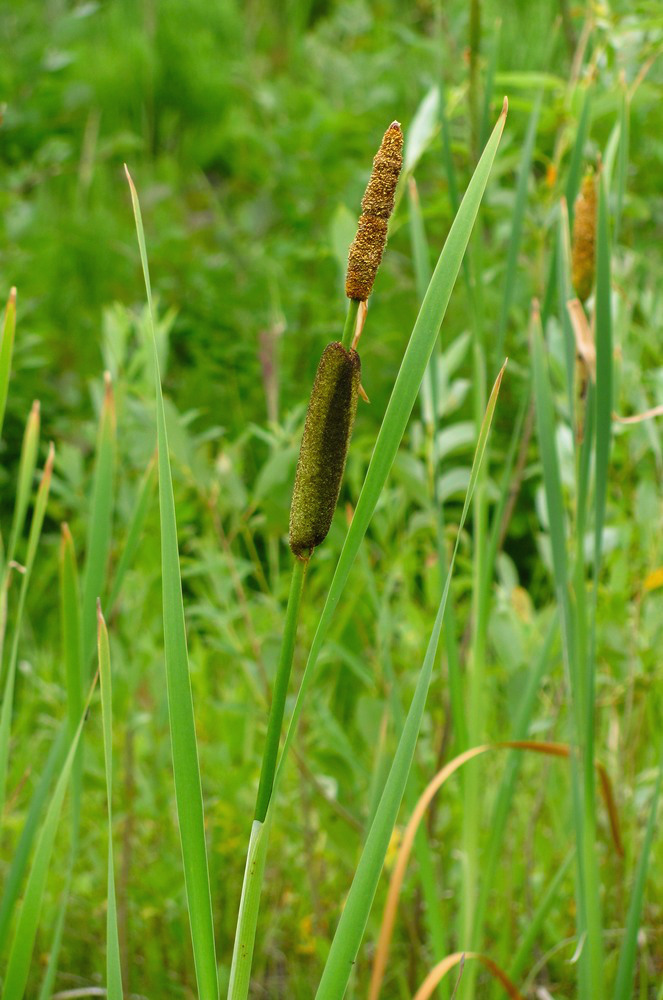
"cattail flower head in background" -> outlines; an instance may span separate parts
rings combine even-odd
[[[594,172],[590,170],[583,179],[581,189],[575,204],[572,243],[572,284],[579,299],[583,302],[588,298],[593,288],[595,267],[596,226],[597,204],[596,179]]]
[[[380,148],[374,159],[371,175],[361,205],[362,211],[356,236],[350,248],[346,281],[346,294],[350,299],[365,301],[370,295],[386,243],[388,222],[394,206],[394,197],[399,174],[402,166],[403,134],[399,123],[394,121],[384,134]]]
[[[325,348],[318,367],[308,407],[296,474],[290,513],[289,541],[292,552],[299,558],[308,558],[312,549],[321,543],[327,535],[337,503],[356,411],[360,384],[361,366],[359,356],[355,350],[347,351],[340,342],[333,342]]]

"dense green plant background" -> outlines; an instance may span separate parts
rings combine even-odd
[[[84,555],[104,369],[112,375],[117,417],[116,481],[107,598],[143,475],[155,450],[155,417],[143,287],[123,163],[127,161],[140,192],[159,323],[222,988],[227,980],[249,822],[252,813],[290,572],[286,524],[305,403],[322,347],[342,334],[344,264],[372,157],[385,128],[396,117],[406,133],[430,87],[443,85],[459,187],[463,192],[482,143],[508,93],[509,118],[478,222],[472,253],[481,263],[478,293],[491,384],[499,366],[494,336],[502,303],[519,165],[532,107],[543,93],[505,348],[511,359],[495,417],[487,496],[494,503],[516,414],[530,387],[529,311],[532,297],[545,298],[556,224],[586,91],[591,90],[591,117],[582,160],[609,162],[611,223],[619,212],[613,147],[625,86],[633,87],[626,186],[612,263],[617,412],[631,415],[663,402],[663,195],[663,19],[657,2],[571,6],[547,0],[482,4],[476,115],[468,82],[469,4],[460,3],[151,0],[78,3],[26,1],[2,4],[1,242],[2,297],[18,287],[17,333],[0,472],[2,533],[10,525],[21,436],[33,398],[41,400],[41,467],[51,438],[57,446],[54,481],[22,630],[6,806],[0,844],[0,886],[66,704],[58,598],[60,523],[68,522],[80,556]],[[440,596],[436,510],[430,499],[425,429],[416,409],[322,657],[322,668],[300,730],[272,836],[254,969],[255,997],[312,996],[397,736],[390,678],[404,707],[409,701]],[[599,855],[608,984],[615,979],[618,950],[661,751],[663,568],[663,453],[659,421],[615,427],[598,606],[596,750],[614,785],[626,850],[618,857],[599,806]],[[108,620],[113,658],[116,870],[121,953],[130,992],[147,997],[193,997],[194,978],[175,814],[163,666],[158,510],[153,498],[138,552]],[[515,504],[491,587],[482,740],[509,739],[519,700],[552,618],[554,589],[537,435],[526,449]],[[337,516],[309,571],[293,674],[299,676],[419,302],[410,237],[408,196],[402,191],[361,343],[362,382],[372,404],[360,406]],[[537,903],[573,844],[569,768],[534,756],[522,762],[480,948],[508,968]],[[106,812],[101,713],[96,699],[86,728],[81,831],[55,988],[61,991],[105,984]],[[442,330],[440,478],[449,547],[453,542],[474,447],[469,287],[459,279]],[[450,949],[466,947],[457,937],[463,858],[463,783],[451,781],[437,800],[428,826]],[[555,998],[575,996],[573,876],[568,872],[525,966]],[[432,963],[415,866],[411,864],[382,995],[411,997]],[[637,996],[657,998],[663,972],[663,843],[653,844],[638,953]],[[454,218],[437,123],[415,171],[433,262]],[[429,698],[414,779],[419,790],[456,748],[444,650]],[[557,640],[528,731],[533,739],[568,740],[568,690]],[[62,889],[70,826],[61,824],[27,996],[37,997]],[[565,500],[572,509],[573,451],[566,410],[560,325],[553,316],[548,330]],[[463,667],[472,608],[472,524],[462,537],[452,594]],[[476,761],[480,785],[479,866],[504,757]],[[353,979],[352,997],[365,996],[386,888],[384,877]],[[589,17],[592,28],[577,68],[573,52]]]

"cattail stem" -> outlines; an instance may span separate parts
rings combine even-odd
[[[282,723],[293,658],[300,606],[308,560],[296,558],[293,568],[291,584],[273,693],[268,723],[267,734],[255,811],[255,819],[260,822],[264,822],[272,792]]]
[[[358,310],[361,301],[357,299],[350,299],[345,322],[341,343],[346,350],[350,350],[356,325]]]

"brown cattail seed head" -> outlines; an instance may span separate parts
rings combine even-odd
[[[573,226],[572,251],[572,283],[578,297],[583,302],[589,297],[594,283],[597,203],[596,180],[594,173],[589,171],[584,177],[579,195],[575,203],[575,212]]]
[[[346,293],[349,298],[364,301],[369,297],[386,243],[388,220],[393,210],[395,190],[402,164],[403,136],[399,122],[393,122],[385,133],[379,150],[374,159],[372,172],[361,205],[362,211],[356,236],[350,248],[346,281]]]
[[[297,557],[305,558],[327,535],[337,503],[356,411],[360,383],[361,367],[359,356],[355,350],[347,351],[340,342],[333,342],[325,348],[318,367],[309,403],[301,445],[290,512],[289,541],[291,549]]]

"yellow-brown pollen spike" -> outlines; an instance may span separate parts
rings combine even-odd
[[[362,211],[356,236],[350,248],[346,281],[346,294],[350,299],[365,301],[370,295],[378,268],[386,245],[388,221],[393,210],[395,191],[402,164],[403,134],[399,122],[394,121],[384,134],[380,148],[374,159],[372,171],[361,205]]]
[[[584,303],[591,293],[594,284],[595,264],[597,197],[595,173],[591,172],[585,175],[575,206],[572,242],[572,284],[579,299]]]

